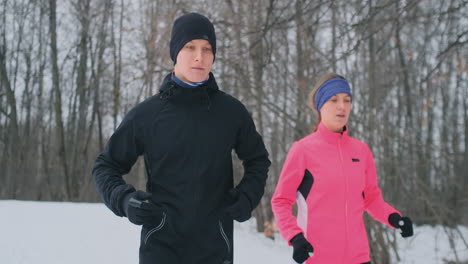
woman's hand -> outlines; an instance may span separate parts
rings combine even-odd
[[[306,239],[302,233],[299,233],[299,234],[292,238],[290,241],[293,246],[293,259],[298,263],[302,263],[308,259],[309,257],[313,256],[313,252],[314,250],[312,246]]]
[[[397,213],[393,213],[389,216],[388,220],[391,225],[396,228],[399,228],[401,231],[401,236],[405,238],[405,237],[409,237],[413,235],[413,225],[411,219],[408,217],[403,217],[401,216]]]

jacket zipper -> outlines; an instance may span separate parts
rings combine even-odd
[[[221,222],[222,221],[218,220],[220,232],[225,242],[228,249],[228,254],[229,256],[231,252],[231,248],[229,240],[225,232]]]
[[[199,174],[199,171],[198,162],[193,163],[193,182],[193,201],[194,219],[199,220],[199,216],[198,211],[199,213],[200,195],[200,186],[201,178]],[[200,155],[201,157],[200,149],[198,145],[198,141],[194,139],[198,138],[198,129],[197,122],[194,120],[197,120],[198,112],[198,108],[196,104],[191,104],[192,110],[193,133],[193,150],[194,148],[196,154],[194,158],[195,159],[199,159]]]
[[[163,212],[163,218],[158,226],[148,231],[148,232],[145,237],[144,242],[146,246],[148,240],[153,233],[158,231],[164,227],[166,219],[166,213]]]
[[[348,237],[348,188],[348,178],[346,173],[344,173],[344,161],[342,151],[342,143],[343,135],[341,135],[339,139],[339,143],[338,145],[341,163],[341,169],[342,175],[345,179],[345,248],[345,252],[344,256],[346,260],[346,258],[348,251],[348,242],[349,244]]]

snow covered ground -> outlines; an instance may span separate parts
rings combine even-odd
[[[138,263],[139,227],[129,223],[127,219],[114,216],[103,204],[50,202],[32,202],[5,200],[0,202],[0,264],[59,264],[106,263],[119,264]],[[235,225],[235,261],[239,264],[261,263],[276,264],[286,264],[293,263],[291,257],[292,251],[279,236],[273,241],[256,232],[253,220],[245,223]],[[448,239],[442,227],[417,226],[415,232],[415,237],[408,239],[399,239],[398,244],[401,264],[416,264],[420,263],[431,264],[447,263],[448,260],[455,260],[454,252],[450,250]],[[455,239],[458,258],[463,261],[468,261],[468,249],[463,243],[461,239]],[[468,227],[461,227],[464,238],[468,240]]]

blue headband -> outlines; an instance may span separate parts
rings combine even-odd
[[[315,94],[314,101],[316,107],[318,112],[320,113],[320,110],[325,103],[332,97],[337,94],[341,93],[345,93],[349,95],[352,100],[352,96],[349,84],[348,83],[345,79],[340,78],[336,78],[328,81],[322,84],[318,89],[317,93]]]

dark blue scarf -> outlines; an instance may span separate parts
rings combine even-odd
[[[208,79],[204,81],[196,83],[191,83],[185,82],[177,78],[173,72],[172,74],[172,80],[180,86],[186,88],[194,88],[204,84],[208,81]]]

